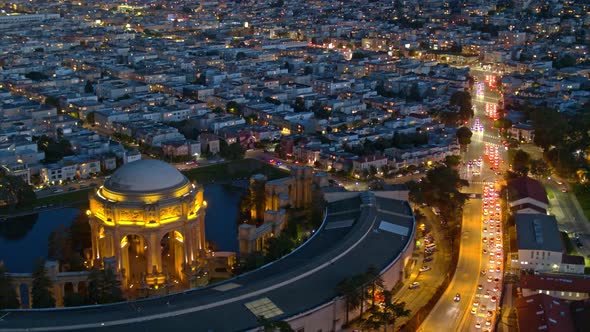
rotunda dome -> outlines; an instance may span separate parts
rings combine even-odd
[[[188,179],[172,165],[159,160],[146,159],[148,160],[139,160],[126,164],[113,173],[110,178],[105,181],[104,187],[110,191],[122,193],[128,192],[133,193],[151,193],[169,190],[183,186],[188,183]]]

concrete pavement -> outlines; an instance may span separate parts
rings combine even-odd
[[[419,331],[426,332],[455,331],[459,331],[464,316],[468,312],[475,294],[478,279],[473,277],[479,275],[481,260],[481,216],[481,200],[477,199],[472,199],[465,204],[464,211],[463,227],[461,237],[461,244],[459,258],[455,275],[449,286],[421,326]],[[454,297],[458,292],[461,296],[460,302],[455,302]]]
[[[425,215],[426,219],[425,223],[434,237],[437,248],[433,255],[434,259],[432,261],[424,263],[424,254],[422,249],[418,254],[418,249],[415,251],[417,262],[410,277],[403,286],[393,297],[398,301],[405,302],[407,309],[411,310],[411,316],[427,303],[431,298],[443,281],[441,277],[448,273],[451,260],[450,247],[450,243],[442,238],[444,232],[437,217],[428,209],[421,209],[421,212]],[[402,317],[396,321],[396,327],[400,327],[412,317]],[[420,287],[416,289],[409,289],[408,286],[415,281],[420,283]],[[424,265],[432,267],[430,271],[419,273],[419,269]]]

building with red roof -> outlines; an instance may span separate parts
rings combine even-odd
[[[559,299],[576,300],[584,300],[589,298],[590,288],[590,277],[584,276],[578,276],[558,274],[522,274],[520,279],[522,295],[526,297],[536,294],[541,294],[550,295]]]
[[[576,331],[570,308],[569,302],[563,300],[557,299],[545,294],[538,294],[530,296],[516,299],[516,303],[518,327],[520,331],[537,331],[560,332],[571,332]]]
[[[512,213],[535,213],[546,214],[549,203],[544,186],[540,182],[528,177],[520,177],[508,182],[507,190],[509,207]]]

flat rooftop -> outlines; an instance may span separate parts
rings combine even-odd
[[[257,316],[262,315],[273,319],[285,319],[307,311],[329,302],[339,295],[335,289],[337,284],[346,277],[365,272],[372,265],[381,270],[390,265],[408,246],[414,235],[415,224],[410,206],[407,201],[377,197],[371,192],[357,193],[343,193],[343,199],[333,199],[327,206],[328,214],[324,223],[311,239],[292,253],[265,267],[220,283],[163,297],[99,306],[42,310],[24,310],[6,311],[0,322],[0,331],[62,331],[71,330],[146,331],[172,329],[176,331],[240,331],[257,327]]]

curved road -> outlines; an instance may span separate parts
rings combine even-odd
[[[481,256],[482,247],[481,240],[481,214],[482,204],[480,199],[472,199],[465,204],[464,213],[460,255],[455,275],[449,286],[424,322],[419,330],[424,332],[449,331],[458,331],[462,323],[464,316],[468,313],[475,294],[476,283],[480,272]],[[461,296],[460,302],[455,302],[454,297],[458,292]],[[481,194],[481,185],[473,186],[478,187]]]

